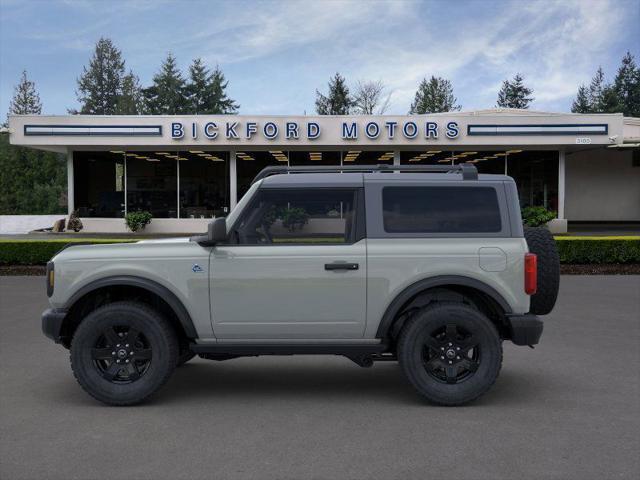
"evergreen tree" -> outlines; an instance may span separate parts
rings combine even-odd
[[[96,45],[95,50],[88,67],[83,67],[83,73],[77,81],[78,85],[77,98],[81,105],[80,113],[85,114],[112,115],[117,113],[117,106],[122,87],[122,82],[125,75],[125,64],[120,50],[116,48],[112,41],[107,38],[100,38]]]
[[[9,109],[9,113],[18,115],[33,114],[41,114],[42,106],[41,102],[33,81],[28,80],[26,70],[23,70],[19,84],[14,88],[14,95],[10,103]]]
[[[409,114],[422,114],[443,112],[456,111],[460,110],[461,106],[456,104],[457,100],[453,93],[453,88],[450,81],[440,77],[431,76],[429,80],[425,78],[421,81],[410,109]]]
[[[533,101],[533,97],[529,97],[533,92],[533,90],[525,86],[523,81],[524,79],[520,74],[516,74],[512,81],[506,80],[503,83],[501,89],[498,94],[497,107],[508,108],[525,109],[529,108],[529,104]]]
[[[159,73],[154,76],[152,86],[142,91],[146,100],[147,111],[152,114],[166,114],[170,115],[187,113],[189,109],[185,91],[186,84],[178,67],[175,58],[170,52],[163,62]]]
[[[185,90],[191,114],[211,113],[206,111],[208,106],[208,88],[210,73],[200,58],[195,58],[189,68],[189,74],[190,78]]]
[[[589,100],[591,113],[600,113],[604,112],[604,100],[603,98],[606,87],[607,87],[603,70],[601,66],[597,70],[589,85]]]
[[[629,52],[623,57],[621,65],[618,70],[613,86],[622,111],[625,116],[629,116],[640,117],[640,70],[636,65],[633,55]]]
[[[0,135],[0,214],[43,214],[64,213],[66,200],[66,158],[59,154],[9,145],[9,135]],[[8,111],[12,114],[41,114],[42,107],[34,83],[28,80],[26,74],[23,70],[20,82],[16,88]]]
[[[236,113],[239,107],[233,100],[228,98],[225,92],[228,84],[223,73],[217,65],[211,74],[204,64],[201,59],[195,59],[189,69],[190,78],[185,90],[188,102],[188,106],[190,113],[197,114],[231,114]]]
[[[355,103],[351,97],[345,79],[337,72],[334,77],[329,80],[329,91],[327,97],[316,89],[316,110],[319,115],[348,115]]]
[[[66,190],[67,186],[66,169],[66,158],[60,154],[9,145],[9,135],[0,135],[0,214],[7,215],[34,214],[51,214],[60,213],[62,218],[66,212]]]
[[[585,86],[581,85],[578,90],[576,98],[572,103],[571,112],[574,113],[591,113],[591,105],[590,101],[589,92]]]
[[[122,82],[120,95],[118,97],[116,107],[116,113],[123,115],[136,115],[144,113],[144,100],[138,77],[130,71],[128,74],[123,77]]]
[[[205,113],[222,114],[236,114],[240,106],[233,100],[227,97],[226,90],[228,84],[222,71],[221,71],[217,65],[211,76],[209,83],[208,88],[211,93],[210,98],[210,105],[208,111]]]

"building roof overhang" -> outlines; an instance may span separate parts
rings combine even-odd
[[[61,152],[81,149],[138,148],[142,149],[161,147],[175,149],[195,147],[223,150],[269,149],[276,146],[293,150],[338,149],[396,149],[403,150],[432,148],[489,148],[494,146],[536,148],[570,148],[617,145],[640,136],[640,118],[624,118],[622,114],[578,114],[509,109],[488,109],[423,115],[358,115],[336,116],[229,115],[121,116],[66,115],[62,116],[34,115],[8,117],[11,144]]]

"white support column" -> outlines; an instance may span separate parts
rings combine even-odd
[[[565,219],[565,150],[563,149],[559,150],[558,176],[558,219],[563,220]]]
[[[68,212],[69,216],[75,209],[74,176],[73,155],[73,151],[69,148],[67,151],[67,180]]]
[[[400,151],[396,150],[394,151],[393,164],[395,166],[400,166],[401,162],[401,160]],[[397,169],[394,173],[400,173]]]
[[[566,233],[568,229],[568,222],[565,218],[565,149],[559,149],[558,166],[558,215],[557,219],[552,220],[548,225],[550,231],[555,234],[558,233]]]
[[[229,186],[230,206],[230,210],[236,207],[237,201],[237,180],[236,157],[236,151],[231,149],[229,160]]]
[[[177,209],[177,214],[176,218],[180,219],[180,161],[177,159],[173,159],[176,163],[177,182],[176,185],[176,192],[177,198],[176,196],[177,205],[176,203]]]

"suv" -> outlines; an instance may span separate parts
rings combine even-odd
[[[538,316],[552,310],[559,285],[559,260],[553,239],[546,229],[523,229],[516,185],[510,176],[480,175],[472,164],[449,166],[413,166],[269,167],[262,171],[230,215],[210,222],[207,234],[191,238],[145,240],[134,243],[72,246],[57,253],[47,265],[47,291],[52,308],[42,314],[42,327],[46,336],[70,349],[71,367],[78,382],[90,395],[107,404],[128,405],[144,401],[168,380],[174,369],[196,356],[219,361],[245,356],[308,354],[342,355],[367,368],[377,361],[398,361],[407,378],[419,393],[436,404],[459,405],[479,397],[494,384],[502,364],[502,340],[529,346],[538,343],[544,325]]]

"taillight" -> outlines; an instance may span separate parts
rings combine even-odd
[[[530,253],[525,253],[524,272],[524,289],[526,294],[531,295],[535,294],[537,290],[537,255]]]

